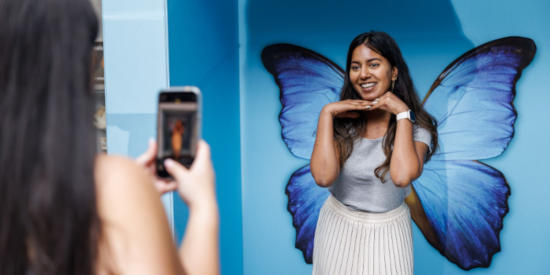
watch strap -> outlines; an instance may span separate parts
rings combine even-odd
[[[409,108],[409,110],[402,112],[398,113],[396,116],[396,121],[398,121],[402,119],[407,119],[411,120],[410,113],[411,110]]]

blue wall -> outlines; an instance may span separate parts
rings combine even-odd
[[[240,0],[239,5],[239,31],[241,70],[241,105],[243,193],[243,232],[244,274],[310,274],[312,266],[305,264],[300,251],[294,248],[295,233],[290,213],[286,210],[287,198],[283,190],[292,172],[307,163],[292,156],[282,141],[278,116],[281,108],[278,89],[271,75],[264,69],[260,59],[261,50],[269,44],[285,42],[300,45],[320,53],[343,67],[348,44],[357,34],[374,29],[386,31],[396,39],[410,68],[420,97],[424,96],[437,75],[453,60],[471,48],[497,38],[513,35],[529,37],[537,44],[538,50],[534,60],[524,71],[517,85],[517,94],[514,103],[518,113],[515,136],[508,148],[501,156],[484,161],[504,173],[511,188],[511,195],[508,201],[511,212],[504,218],[504,228],[500,234],[502,251],[496,254],[489,268],[479,268],[466,272],[448,261],[429,245],[415,226],[414,230],[415,274],[550,274],[546,253],[550,245],[547,234],[550,230],[550,187],[546,174],[548,163],[544,158],[550,154],[550,128],[543,124],[550,119],[550,108],[545,107],[550,101],[550,89],[546,83],[550,69],[550,17],[546,16],[550,8],[550,4],[547,0],[520,1],[507,0],[495,1],[439,1],[417,0],[370,1],[348,0],[338,1],[314,0]]]
[[[202,137],[210,144],[216,175],[216,181],[221,220],[220,236],[221,240],[221,262],[223,274],[242,274],[242,231],[240,153],[239,88],[237,2],[224,0],[194,1],[168,0],[168,17],[170,86],[195,85],[202,89],[203,101],[203,120]],[[184,230],[188,211],[178,195],[174,195],[174,206],[176,234],[180,240]]]

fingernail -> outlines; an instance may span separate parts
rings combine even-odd
[[[166,159],[164,162],[164,165],[168,167],[172,167],[174,165],[174,161],[170,159]]]

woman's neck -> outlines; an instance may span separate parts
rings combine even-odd
[[[375,139],[384,136],[387,130],[389,122],[391,117],[391,113],[383,110],[378,109],[376,110],[366,112],[366,120],[367,122],[365,126],[365,131],[363,137],[370,139]]]

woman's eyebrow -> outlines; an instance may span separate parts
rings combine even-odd
[[[382,59],[380,58],[375,57],[375,58],[368,59],[366,62],[368,63],[374,61],[382,61]],[[361,62],[356,60],[352,60],[351,63],[361,63]]]
[[[377,57],[369,59],[367,60],[367,64],[368,62],[377,61],[381,61],[381,59],[379,58],[375,58]]]

